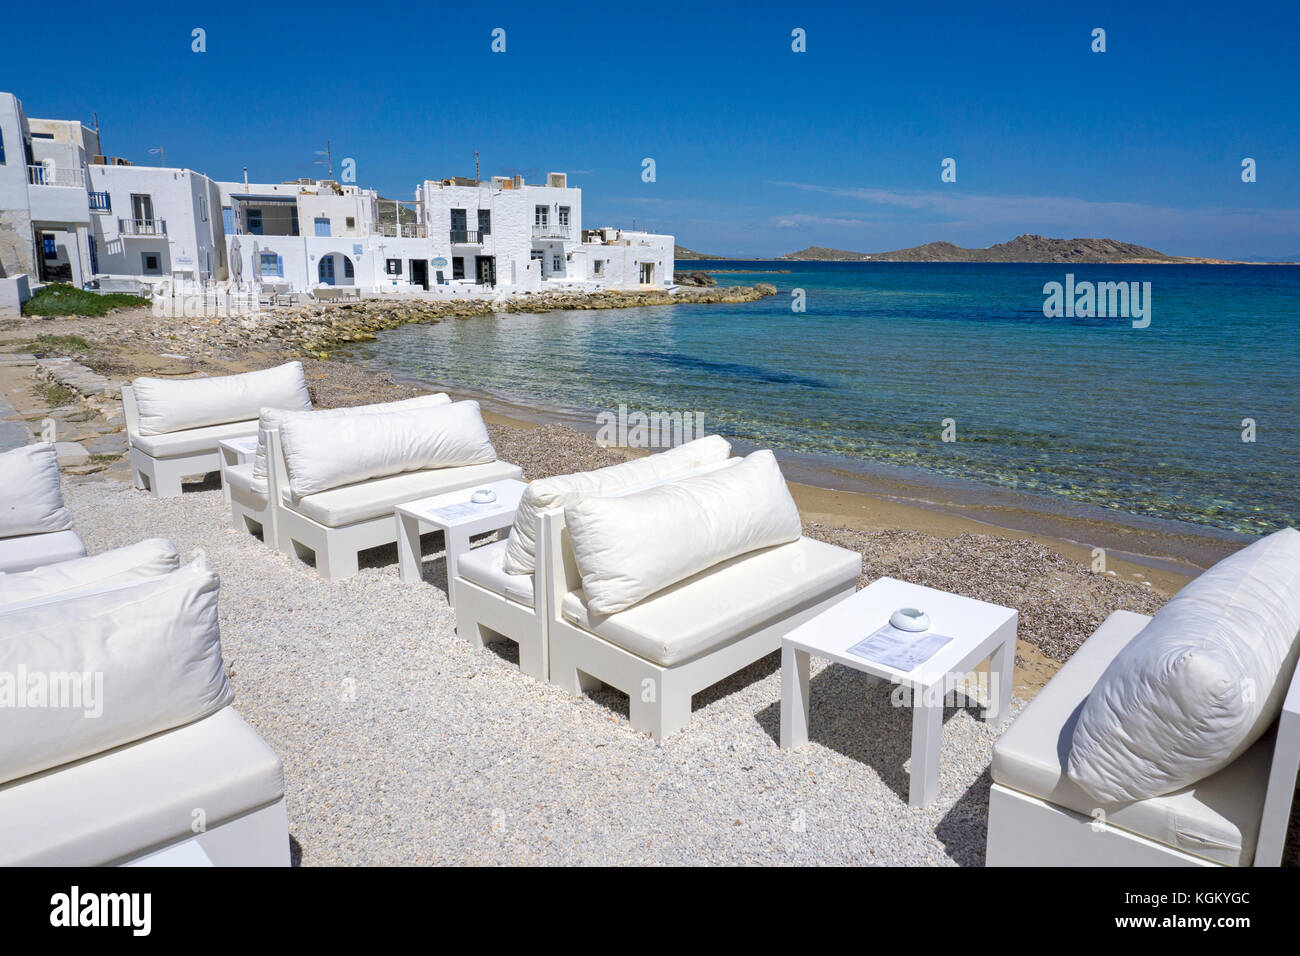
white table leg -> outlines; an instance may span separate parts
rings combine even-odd
[[[399,568],[400,580],[407,583],[418,582],[422,580],[421,564],[422,554],[420,539],[420,523],[418,519],[404,514],[397,514],[397,545],[399,557]]]
[[[446,557],[447,591],[449,605],[454,608],[454,592],[458,566],[458,559],[461,554],[469,550],[470,544],[470,533],[466,530],[458,527],[445,531]]]
[[[933,689],[917,688],[913,689],[913,725],[909,799],[909,806],[927,806],[937,795],[939,779],[939,765],[944,705],[941,685]]]
[[[780,748],[785,749],[799,748],[808,742],[810,653],[783,645],[782,650],[782,693],[780,717]]]
[[[1011,635],[990,657],[990,677],[994,684],[990,689],[989,698],[989,705],[985,710],[984,717],[985,721],[999,726],[1005,723],[1010,715],[1014,677],[1016,637],[1014,626]]]

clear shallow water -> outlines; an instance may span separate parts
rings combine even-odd
[[[1300,522],[1300,267],[987,264],[691,262],[694,268],[790,269],[789,275],[719,274],[720,284],[774,283],[781,293],[755,303],[518,315],[395,329],[350,353],[361,364],[428,381],[464,386],[522,405],[543,405],[584,416],[625,403],[630,409],[701,412],[709,428],[746,442],[855,462],[867,470],[899,466],[1225,530],[1257,533]],[[1079,281],[1150,281],[1153,301],[1150,328],[1134,329],[1126,319],[1044,318],[1042,284],[1064,280],[1067,270]],[[939,440],[944,418],[956,420],[957,442]],[[791,312],[793,288],[805,289],[807,312]],[[1241,441],[1243,418],[1256,421],[1257,442]]]

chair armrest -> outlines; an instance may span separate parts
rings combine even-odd
[[[566,594],[580,585],[581,579],[569,543],[562,508],[552,508],[539,515],[538,547],[536,553],[537,577],[536,582],[541,584],[545,594],[547,616],[550,621],[560,621],[563,598]]]
[[[1300,773],[1300,666],[1297,666],[1283,703],[1277,727],[1273,754],[1254,862],[1255,866],[1280,866],[1285,845],[1298,773]]]

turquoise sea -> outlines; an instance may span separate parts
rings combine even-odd
[[[512,404],[551,409],[595,430],[596,411],[618,408],[702,413],[710,431],[865,474],[926,475],[1104,507],[1120,512],[1251,534],[1300,523],[1300,266],[1235,266],[737,262],[695,261],[679,265],[689,269],[790,270],[788,274],[718,274],[720,284],[773,283],[780,294],[749,304],[549,313],[398,328],[351,352],[354,361],[404,377],[467,388]],[[1044,283],[1065,281],[1067,272],[1082,281],[1151,282],[1151,325],[1137,330],[1127,318],[1044,318]],[[805,290],[806,312],[791,311],[794,289]],[[941,441],[944,419],[954,420],[956,441]],[[1254,423],[1254,441],[1242,441],[1246,418]]]

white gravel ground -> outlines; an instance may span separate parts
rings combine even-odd
[[[437,536],[427,538],[425,583],[402,585],[392,548],[376,551],[355,579],[334,583],[230,527],[228,511],[215,489],[157,501],[117,480],[65,479],[65,496],[91,553],[154,536],[170,537],[182,551],[201,547],[221,578],[221,637],[239,711],[283,758],[294,856],[304,864],[830,864],[977,865],[983,862],[991,749],[995,734],[968,709],[949,709],[944,723],[940,797],[927,809],[907,806],[910,713],[890,705],[887,688],[844,668],[814,668],[810,746],[785,753],[777,747],[780,688],[779,654],[770,657],[696,698],[691,724],[661,745],[629,728],[626,697],[610,691],[580,700],[517,673],[511,644],[476,652],[455,637]]]

